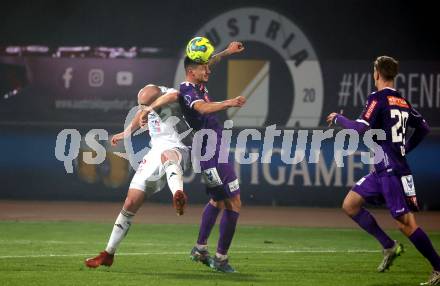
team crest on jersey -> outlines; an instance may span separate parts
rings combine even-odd
[[[310,41],[301,29],[290,19],[279,13],[269,9],[253,7],[245,7],[228,11],[215,17],[200,28],[195,34],[208,37],[216,48],[216,52],[221,52],[231,41],[240,41],[244,43],[245,51],[221,62],[222,67],[214,67],[215,83],[210,83],[211,96],[216,100],[223,100],[233,98],[240,95],[247,98],[247,104],[241,109],[234,108],[226,111],[228,118],[234,121],[234,127],[240,127],[251,126],[260,127],[272,124],[277,124],[289,127],[318,127],[321,118],[323,103],[323,79],[318,57]],[[175,77],[176,85],[184,80],[183,55],[178,65]]]

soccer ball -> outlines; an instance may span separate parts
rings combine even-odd
[[[207,38],[203,37],[195,37],[188,42],[186,49],[186,53],[189,58],[194,61],[198,63],[208,63],[209,60],[211,56],[214,51],[214,47],[213,46]]]

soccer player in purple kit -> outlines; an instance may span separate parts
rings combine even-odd
[[[241,206],[239,183],[232,163],[219,163],[219,152],[223,128],[220,124],[215,113],[233,107],[242,107],[247,100],[241,96],[220,102],[211,102],[206,86],[211,72],[210,68],[223,57],[245,50],[241,42],[232,42],[225,50],[213,56],[207,64],[198,63],[186,57],[184,61],[184,66],[186,74],[186,81],[180,84],[180,98],[186,120],[195,131],[203,129],[210,129],[214,131],[217,137],[217,143],[214,157],[207,161],[201,161],[200,165],[210,199],[203,212],[197,242],[191,252],[190,257],[193,261],[200,262],[218,271],[225,272],[235,272],[234,268],[229,264],[227,254],[234,235]],[[217,249],[215,256],[211,258],[208,251],[208,239],[212,229],[221,210],[224,210],[220,223],[220,231]],[[203,140],[201,154],[205,153],[207,148],[207,141]]]
[[[376,143],[382,148],[384,156],[383,160],[375,163],[375,170],[358,181],[345,197],[342,208],[358,225],[377,239],[383,247],[383,260],[378,267],[378,272],[383,272],[390,267],[394,259],[403,252],[403,245],[392,239],[380,228],[375,219],[363,206],[365,202],[375,203],[384,202],[391,213],[402,233],[409,238],[416,248],[432,265],[433,271],[427,282],[420,285],[440,285],[440,258],[427,235],[417,224],[414,214],[418,209],[413,179],[405,155],[415,148],[429,132],[429,126],[423,118],[399,92],[394,89],[394,80],[398,72],[398,62],[393,58],[386,56],[381,56],[374,61],[374,79],[377,90],[369,95],[366,106],[359,119],[355,121],[349,120],[341,114],[332,113],[326,118],[329,124],[334,123],[348,129],[353,129],[360,133],[364,133],[368,129],[382,129],[386,135],[385,140],[377,140]],[[406,141],[408,126],[414,129],[413,135]]]

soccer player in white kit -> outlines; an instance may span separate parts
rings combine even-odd
[[[178,215],[183,215],[187,199],[183,189],[183,173],[190,165],[190,150],[181,141],[182,134],[190,134],[190,129],[183,117],[178,100],[178,90],[152,85],[146,85],[138,94],[139,109],[131,123],[124,131],[113,136],[111,140],[112,145],[116,145],[120,141],[127,137],[147,123],[151,139],[150,143],[152,148],[144,157],[137,170],[131,182],[124,205],[115,223],[106,248],[97,256],[85,260],[86,267],[95,268],[101,265],[108,266],[112,265],[116,249],[129,230],[132,219],[144,201],[144,197],[159,191],[164,187],[166,180],[173,195],[173,205]],[[192,136],[188,136],[187,140],[192,140]]]

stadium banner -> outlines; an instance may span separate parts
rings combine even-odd
[[[99,164],[87,164],[84,160],[84,152],[91,152],[96,157],[96,151],[82,141],[79,146],[77,155],[73,161],[73,173],[67,173],[64,163],[56,158],[54,152],[59,129],[55,127],[2,127],[0,170],[2,186],[0,193],[1,199],[70,200],[103,201],[118,201],[125,197],[129,183],[134,172],[127,160],[117,156],[114,152],[124,152],[123,146],[111,147],[107,140],[98,141],[106,150],[105,160]],[[296,164],[286,164],[281,157],[282,137],[288,130],[282,130],[281,135],[274,138],[274,146],[270,154],[262,155],[263,140],[248,140],[246,148],[238,150],[238,154],[242,154],[247,158],[250,153],[258,153],[259,159],[249,164],[235,164],[240,183],[242,197],[245,204],[282,205],[328,207],[336,207],[341,205],[344,196],[355,183],[370,171],[371,165],[362,163],[361,153],[365,148],[361,148],[351,155],[342,158],[343,167],[337,167],[334,149],[334,137],[323,141],[321,151],[317,156],[317,163],[310,163],[310,146],[312,130],[303,130],[307,136],[304,160]],[[431,168],[439,161],[440,136],[439,132],[433,132],[418,148],[407,156],[414,173],[416,188],[420,203],[425,209],[440,209],[440,199],[437,194],[437,179],[440,175],[439,168]],[[205,203],[207,198],[200,174],[188,172],[185,177],[185,189],[188,193],[191,203]],[[171,194],[166,186],[162,191],[153,195],[150,199],[157,202],[170,203]],[[135,153],[149,142],[146,136],[135,136],[132,141]],[[301,148],[297,143],[298,130],[293,130],[291,157]],[[230,159],[235,160],[236,143],[234,139],[231,144]],[[78,129],[83,139],[90,130],[86,127]],[[243,129],[235,129],[232,138],[236,138]],[[69,141],[65,153],[73,151]],[[270,163],[262,163],[263,157],[272,159]],[[267,129],[255,129],[263,135]],[[341,130],[335,129],[335,135]]]
[[[73,174],[67,174],[64,164],[56,158],[54,150],[58,134],[64,129],[77,129],[83,138],[91,129],[104,129],[110,135],[121,131],[129,109],[137,104],[136,96],[140,88],[149,83],[175,87],[182,79],[181,59],[168,58],[99,59],[95,58],[65,58],[0,56],[2,101],[0,105],[1,135],[0,147],[3,153],[0,158],[1,198],[72,200],[122,200],[133,173],[129,163],[113,153],[123,147],[113,148],[105,141],[100,142],[108,150],[105,161],[97,165],[88,165],[81,159],[83,152],[94,151],[82,141],[77,158],[73,162]],[[325,118],[329,112],[343,110],[344,114],[353,118],[360,114],[369,93],[374,90],[371,61],[319,61],[319,73],[316,67],[316,57],[310,67],[300,67],[307,61],[299,62],[296,69],[276,52],[260,43],[248,43],[247,48],[260,52],[235,56],[216,65],[208,86],[210,94],[216,101],[243,95],[248,99],[247,105],[240,110],[234,109],[219,114],[222,120],[233,119],[236,133],[248,128],[255,128],[263,134],[266,126],[275,124],[279,130],[321,130],[326,128]],[[361,163],[359,153],[346,157],[344,168],[335,168],[332,139],[323,143],[320,160],[316,165],[306,162],[287,166],[280,158],[281,139],[277,137],[274,142],[272,163],[255,162],[249,165],[236,164],[244,203],[252,204],[294,205],[299,206],[339,206],[345,194],[356,181],[369,172],[371,166]],[[424,116],[432,127],[440,127],[440,63],[402,61],[396,87]],[[435,129],[425,142],[409,156],[421,204],[426,208],[440,208],[435,179],[440,176],[439,168],[432,168],[439,160],[440,134]],[[187,174],[186,187],[193,203],[203,203],[207,198],[199,174]],[[166,190],[152,196],[152,200],[169,203],[170,193]],[[262,150],[262,141],[247,144],[248,151]],[[147,145],[147,137],[134,140],[137,147]]]
[[[2,75],[2,91],[8,88],[17,91],[9,98],[5,95],[0,106],[0,114],[2,121],[27,120],[22,114],[32,114],[34,121],[75,122],[95,122],[101,120],[107,123],[122,124],[126,112],[137,103],[136,96],[139,90],[148,83],[176,87],[184,78],[184,71],[180,61],[176,59],[111,59],[47,58],[43,57],[23,58],[2,56],[0,60],[0,67],[5,71]],[[326,117],[330,112],[343,110],[344,114],[350,117],[359,116],[369,94],[375,89],[372,74],[372,61],[325,61],[319,62],[321,74],[309,70],[301,71],[300,67],[304,62],[299,64],[296,71],[289,70],[289,61],[285,61],[278,55],[265,52],[265,58],[238,55],[222,62],[214,68],[208,85],[210,94],[214,100],[222,100],[243,94],[248,100],[247,105],[240,110],[232,109],[221,114],[222,119],[233,119],[235,127],[262,127],[273,124],[289,128],[303,127],[307,128],[324,127]],[[400,63],[401,70],[396,79],[396,87],[427,120],[432,127],[440,127],[440,118],[437,114],[440,109],[440,63],[410,61]],[[11,112],[13,106],[20,106],[19,111]],[[254,48],[264,50],[258,46]]]

